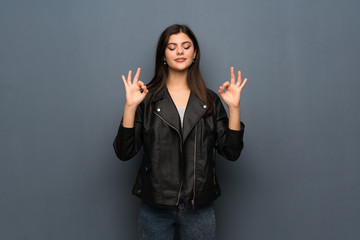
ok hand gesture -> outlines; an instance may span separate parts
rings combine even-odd
[[[220,86],[218,92],[220,96],[225,103],[228,107],[229,108],[239,108],[240,106],[240,102],[241,92],[247,81],[246,77],[242,83],[241,77],[241,73],[242,72],[238,71],[238,77],[237,82],[235,82],[235,78],[234,69],[232,66],[230,69],[231,78],[231,82],[227,81]]]
[[[128,73],[128,75],[127,80],[124,75],[122,75],[122,79],[125,87],[126,99],[126,106],[131,108],[135,108],[143,101],[145,97],[148,92],[147,88],[143,82],[138,80],[139,78],[140,73],[141,69],[139,68],[138,68],[133,80],[133,82],[131,82],[131,77],[132,73],[131,69]]]

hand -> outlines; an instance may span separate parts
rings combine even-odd
[[[140,73],[141,70],[142,69],[138,68],[133,80],[133,82],[131,82],[131,77],[132,73],[131,69],[128,73],[128,75],[127,80],[124,75],[122,75],[122,79],[125,87],[126,98],[126,102],[125,106],[131,108],[135,108],[143,101],[145,97],[148,92],[147,88],[143,82],[138,80]]]
[[[235,78],[234,69],[232,66],[230,69],[231,78],[231,82],[230,83],[227,81],[220,86],[218,92],[220,96],[225,103],[228,107],[229,108],[239,108],[240,106],[240,102],[241,92],[247,81],[246,77],[242,83],[241,77],[241,73],[242,72],[238,71],[238,80],[239,81],[235,82]]]

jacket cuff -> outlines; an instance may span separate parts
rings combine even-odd
[[[240,130],[233,130],[229,128],[228,127],[228,132],[231,134],[239,134],[243,135],[244,134],[245,126],[243,122],[240,122],[241,127]]]
[[[243,141],[243,137],[245,128],[245,126],[241,121],[241,129],[239,130],[234,130],[228,129],[227,131],[226,138],[227,146],[229,151],[229,155],[231,160],[235,160],[239,158],[241,151],[242,150],[244,145]]]
[[[118,131],[118,135],[122,140],[126,140],[132,137],[133,136],[134,136],[135,131],[135,127],[129,128],[123,126],[122,122],[121,121],[120,126]]]

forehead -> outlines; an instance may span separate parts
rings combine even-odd
[[[182,32],[179,33],[170,35],[168,44],[173,43],[180,44],[184,42],[188,42],[192,43],[192,41],[189,37],[189,36]]]

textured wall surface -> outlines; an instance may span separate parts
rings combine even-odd
[[[223,195],[216,201],[218,239],[235,240],[360,240],[360,124],[360,83],[358,73],[360,52],[359,1],[311,0],[243,0],[206,1],[202,0],[164,1],[71,0],[51,1],[0,0],[0,240],[47,240],[82,239],[95,240],[136,239],[136,220],[140,200],[130,194],[141,155],[127,162],[117,160],[112,148],[112,142],[117,130],[125,101],[123,85],[120,75],[142,66],[141,80],[148,82],[153,75],[156,42],[162,30],[173,23],[186,23],[193,29],[199,41],[202,53],[201,67],[209,88],[215,91],[222,82],[229,80],[229,67],[233,66],[249,79],[242,96],[242,120],[246,125],[244,150],[238,162],[228,162],[219,156],[217,166]]]

